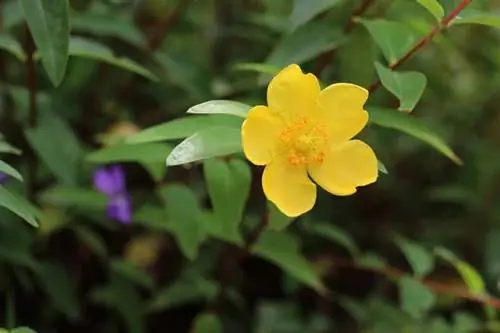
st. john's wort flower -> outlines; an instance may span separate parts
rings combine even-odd
[[[242,136],[243,150],[247,158],[255,165],[265,165],[262,181],[263,189],[267,198],[289,217],[296,217],[312,209],[315,203],[317,194],[316,183],[334,195],[345,196],[354,194],[358,186],[363,186],[376,182],[378,175],[377,159],[372,149],[365,143],[359,140],[352,140],[365,126],[368,120],[368,114],[364,109],[364,105],[368,98],[368,90],[356,85],[347,83],[332,84],[321,91],[318,79],[312,74],[304,74],[298,65],[293,64],[280,71],[270,82],[267,89],[267,106],[260,105],[252,108],[242,126]]]
[[[108,196],[107,213],[108,217],[123,223],[130,223],[132,219],[132,203],[131,198],[126,189],[126,185],[125,174],[121,166],[117,165],[111,165],[113,166],[99,168],[94,172],[93,179],[94,186],[101,192]]]

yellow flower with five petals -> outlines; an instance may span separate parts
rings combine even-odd
[[[242,139],[244,155],[255,165],[265,165],[262,180],[263,189],[267,198],[288,217],[295,217],[310,211],[315,204],[317,193],[317,184],[334,195],[345,196],[354,194],[358,186],[363,186],[376,182],[378,175],[378,163],[374,152],[367,144],[359,140],[352,140],[365,126],[368,120],[368,114],[364,109],[364,105],[368,98],[368,90],[356,85],[347,83],[333,84],[321,90],[318,80],[312,73],[304,74],[298,65],[292,64],[278,73],[269,83],[267,91],[267,106],[260,105],[252,108],[242,126]]]

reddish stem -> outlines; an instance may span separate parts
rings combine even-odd
[[[431,30],[428,34],[424,36],[407,52],[398,60],[391,64],[390,64],[389,68],[392,70],[396,69],[409,59],[409,58],[419,50],[426,45],[433,39],[435,35],[439,33],[446,28],[447,28],[451,21],[456,18],[456,16],[472,2],[472,0],[462,0],[460,4],[455,8],[446,16],[440,21],[438,25]],[[378,79],[372,83],[368,90],[372,92],[377,89],[380,85],[380,79]]]

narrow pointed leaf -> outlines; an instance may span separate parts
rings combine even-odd
[[[147,69],[130,59],[116,56],[111,49],[104,45],[92,40],[80,37],[72,37],[70,40],[69,54],[72,56],[76,56],[101,61],[109,64],[137,74],[153,81],[158,81],[157,77]]]
[[[414,137],[419,140],[428,144],[458,164],[463,164],[460,159],[446,143],[446,142],[435,133],[417,118],[405,113],[395,110],[373,107],[369,107],[368,110],[370,117],[370,122],[379,126],[395,129]]]
[[[10,176],[21,181],[23,181],[23,178],[21,174],[15,169],[11,166],[5,162],[0,160],[0,172],[1,172]]]
[[[20,217],[34,227],[38,227],[38,223],[36,219],[37,212],[35,208],[27,201],[23,198],[6,189],[6,188],[0,185],[0,205],[6,208]]]
[[[223,114],[232,115],[244,118],[246,118],[247,114],[251,107],[251,106],[239,102],[227,100],[212,100],[194,106],[188,109],[186,113],[199,114]]]
[[[173,149],[173,150],[167,158],[166,163],[168,166],[172,166],[184,164],[206,159],[219,156],[223,156],[233,154],[242,151],[241,132],[239,128],[228,127],[224,127],[214,127],[196,133],[186,139]]]
[[[63,80],[66,70],[68,58],[70,29],[69,20],[69,7],[68,0],[20,0],[28,26],[41,58],[42,63],[50,79],[55,86],[58,86]]]

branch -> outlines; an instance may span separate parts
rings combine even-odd
[[[451,21],[456,18],[456,16],[470,4],[473,0],[462,0],[452,11],[439,22],[437,26],[432,29],[428,34],[423,37],[405,54],[398,60],[391,64],[390,64],[389,68],[393,70],[401,66],[405,62],[414,54],[419,50],[426,45],[431,42],[435,35],[436,35],[448,27]],[[371,93],[379,87],[381,82],[380,79],[376,79],[368,89]]]
[[[428,278],[422,279],[414,278],[418,281],[437,294],[450,296],[488,305],[500,310],[500,299],[487,295],[472,294],[466,289],[455,286],[445,282],[433,280]],[[399,268],[389,267],[382,268],[366,266],[361,266],[355,262],[343,259],[332,258],[330,260],[331,268],[345,268],[370,272],[382,275],[390,279],[397,280],[408,274]]]
[[[356,8],[354,10],[350,16],[348,21],[344,29],[344,34],[349,34],[352,30],[356,22],[356,18],[362,15],[374,2],[374,0],[363,0],[361,4]],[[335,48],[324,54],[319,57],[316,72],[318,76],[326,67],[331,61],[334,55],[338,48],[339,47],[335,47]]]
[[[179,4],[176,6],[166,18],[158,22],[154,28],[151,35],[148,39],[148,46],[150,51],[154,51],[161,45],[167,34],[169,30],[178,20],[181,15],[188,7],[192,0],[180,0]]]
[[[244,252],[240,252],[231,245],[227,246],[225,250],[223,250],[219,259],[220,265],[224,274],[225,275],[230,275],[232,276],[223,276],[220,280],[220,285],[216,296],[211,305],[210,303],[209,309],[214,312],[220,312],[225,299],[227,298],[227,294],[228,288],[233,281],[235,271],[238,270],[238,265],[244,255],[248,254],[251,248],[259,239],[268,224],[269,215],[266,211],[262,217],[258,225],[250,233],[245,240],[243,248]]]
[[[29,111],[27,124],[29,128],[34,128],[37,124],[38,113],[37,106],[37,87],[36,66],[34,57],[35,49],[34,40],[26,23],[24,27],[25,31],[25,48],[27,56],[26,62],[27,84],[27,88],[29,92]],[[27,178],[26,180],[28,192],[28,197],[33,203],[35,196],[35,182],[37,170],[37,158],[33,152],[29,157],[29,163],[27,173]]]

